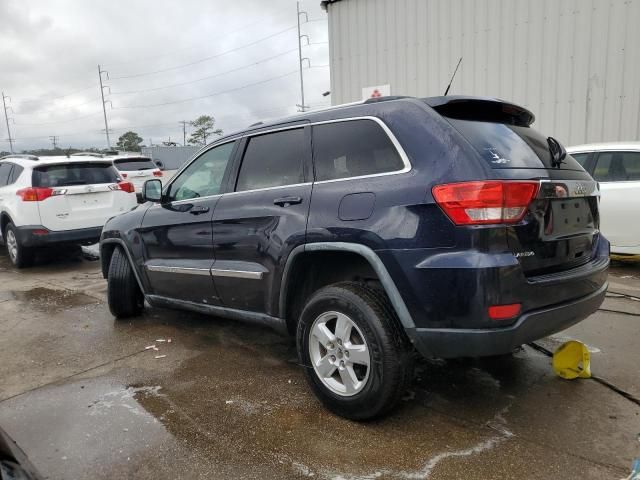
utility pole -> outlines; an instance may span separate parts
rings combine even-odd
[[[109,133],[109,130],[106,111],[106,104],[107,102],[111,103],[109,100],[105,101],[104,94],[104,88],[109,86],[103,85],[103,81],[102,74],[105,73],[107,74],[107,80],[109,77],[108,72],[101,70],[100,64],[99,66],[98,64],[99,79],[103,111],[104,116],[105,130],[108,150],[111,148]]]
[[[182,124],[183,128],[183,146],[186,146],[186,125],[190,122],[185,121],[181,121],[178,123]]]
[[[309,38],[305,35],[301,35],[301,27],[300,16],[303,15],[305,16],[305,22],[308,22],[308,17],[307,12],[300,10],[300,3],[301,2],[297,1],[297,27],[298,41],[299,63],[300,86],[301,94],[301,104],[298,106],[302,112],[306,111],[307,106],[305,105],[304,90],[303,66],[302,47],[302,37],[307,37],[307,41],[309,44]]]
[[[9,125],[9,119],[7,111],[8,108],[6,104],[6,99],[12,100],[9,96],[5,96],[4,92],[2,92],[2,98],[5,117],[7,131],[9,144],[10,144],[10,151],[12,154],[14,153],[13,142]]]
[[[58,148],[57,143],[59,139],[59,136],[55,136],[49,136],[49,138],[52,142],[53,146],[54,151],[55,150]]]

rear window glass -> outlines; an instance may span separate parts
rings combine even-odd
[[[397,150],[384,130],[373,120],[354,120],[341,122],[322,124],[313,126],[313,139],[314,161],[316,181],[330,180],[391,172],[403,170],[404,164]]]
[[[450,123],[469,141],[492,168],[553,168],[551,155],[546,137],[531,127],[520,126],[498,123],[446,118]],[[581,165],[568,154],[559,168],[561,169],[582,170]]]
[[[603,182],[636,181],[640,181],[640,152],[604,152],[599,154],[595,170],[593,175],[594,179]]]
[[[44,166],[34,169],[32,181],[34,187],[58,187],[78,185],[88,185],[110,183],[117,183],[120,179],[117,172],[111,165],[102,163],[74,163],[72,164],[64,164]]]
[[[133,158],[131,159],[123,159],[115,160],[114,163],[118,170],[123,171],[133,171],[154,169],[158,168],[150,159],[146,158]]]

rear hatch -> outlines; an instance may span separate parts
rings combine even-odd
[[[522,107],[493,99],[480,99],[440,97],[424,100],[443,116],[475,149],[490,168],[490,178],[505,180],[540,180],[540,188],[536,197],[529,205],[527,214],[522,221],[507,227],[507,236],[509,248],[518,259],[527,277],[550,274],[574,268],[589,262],[594,253],[599,234],[598,185],[574,158],[566,153],[561,145],[554,139],[543,135],[529,126],[534,120],[533,114]]]
[[[38,202],[42,226],[53,231],[70,230],[103,226],[106,220],[131,208],[133,194],[123,190],[120,176],[110,162],[82,162],[75,161],[67,163],[41,165],[33,169],[32,187],[46,191],[46,198]],[[135,196],[132,203],[135,204]]]
[[[117,159],[113,162],[115,166],[124,178],[134,184],[136,191],[141,191],[143,184],[148,180],[162,175],[159,169],[150,158],[144,157],[128,157],[130,158]]]

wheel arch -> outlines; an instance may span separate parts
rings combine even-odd
[[[294,301],[290,292],[290,284],[295,283],[293,274],[296,270],[296,266],[307,257],[308,253],[328,252],[338,252],[349,253],[362,259],[375,273],[383,289],[387,295],[404,329],[408,331],[415,329],[415,324],[403,299],[385,265],[376,253],[370,248],[360,244],[341,242],[319,242],[299,246],[292,250],[287,259],[282,278],[279,299],[279,316],[285,319],[290,330],[296,319],[290,318],[288,306]]]
[[[4,211],[0,213],[0,232],[4,239],[4,231],[6,227],[9,223],[14,223],[12,219],[9,214],[5,211]]]
[[[122,239],[112,238],[101,241],[100,246],[100,256],[102,272],[104,278],[107,278],[112,256],[116,248],[119,247],[123,250],[128,261],[132,269],[137,282],[140,289],[143,294],[146,295],[146,291],[138,270],[131,254],[126,244]]]

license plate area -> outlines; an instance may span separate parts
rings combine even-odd
[[[581,235],[588,232],[592,232],[595,228],[594,220],[588,200],[584,198],[551,199],[547,218],[545,222],[545,235],[555,238],[559,238],[576,235]]]

